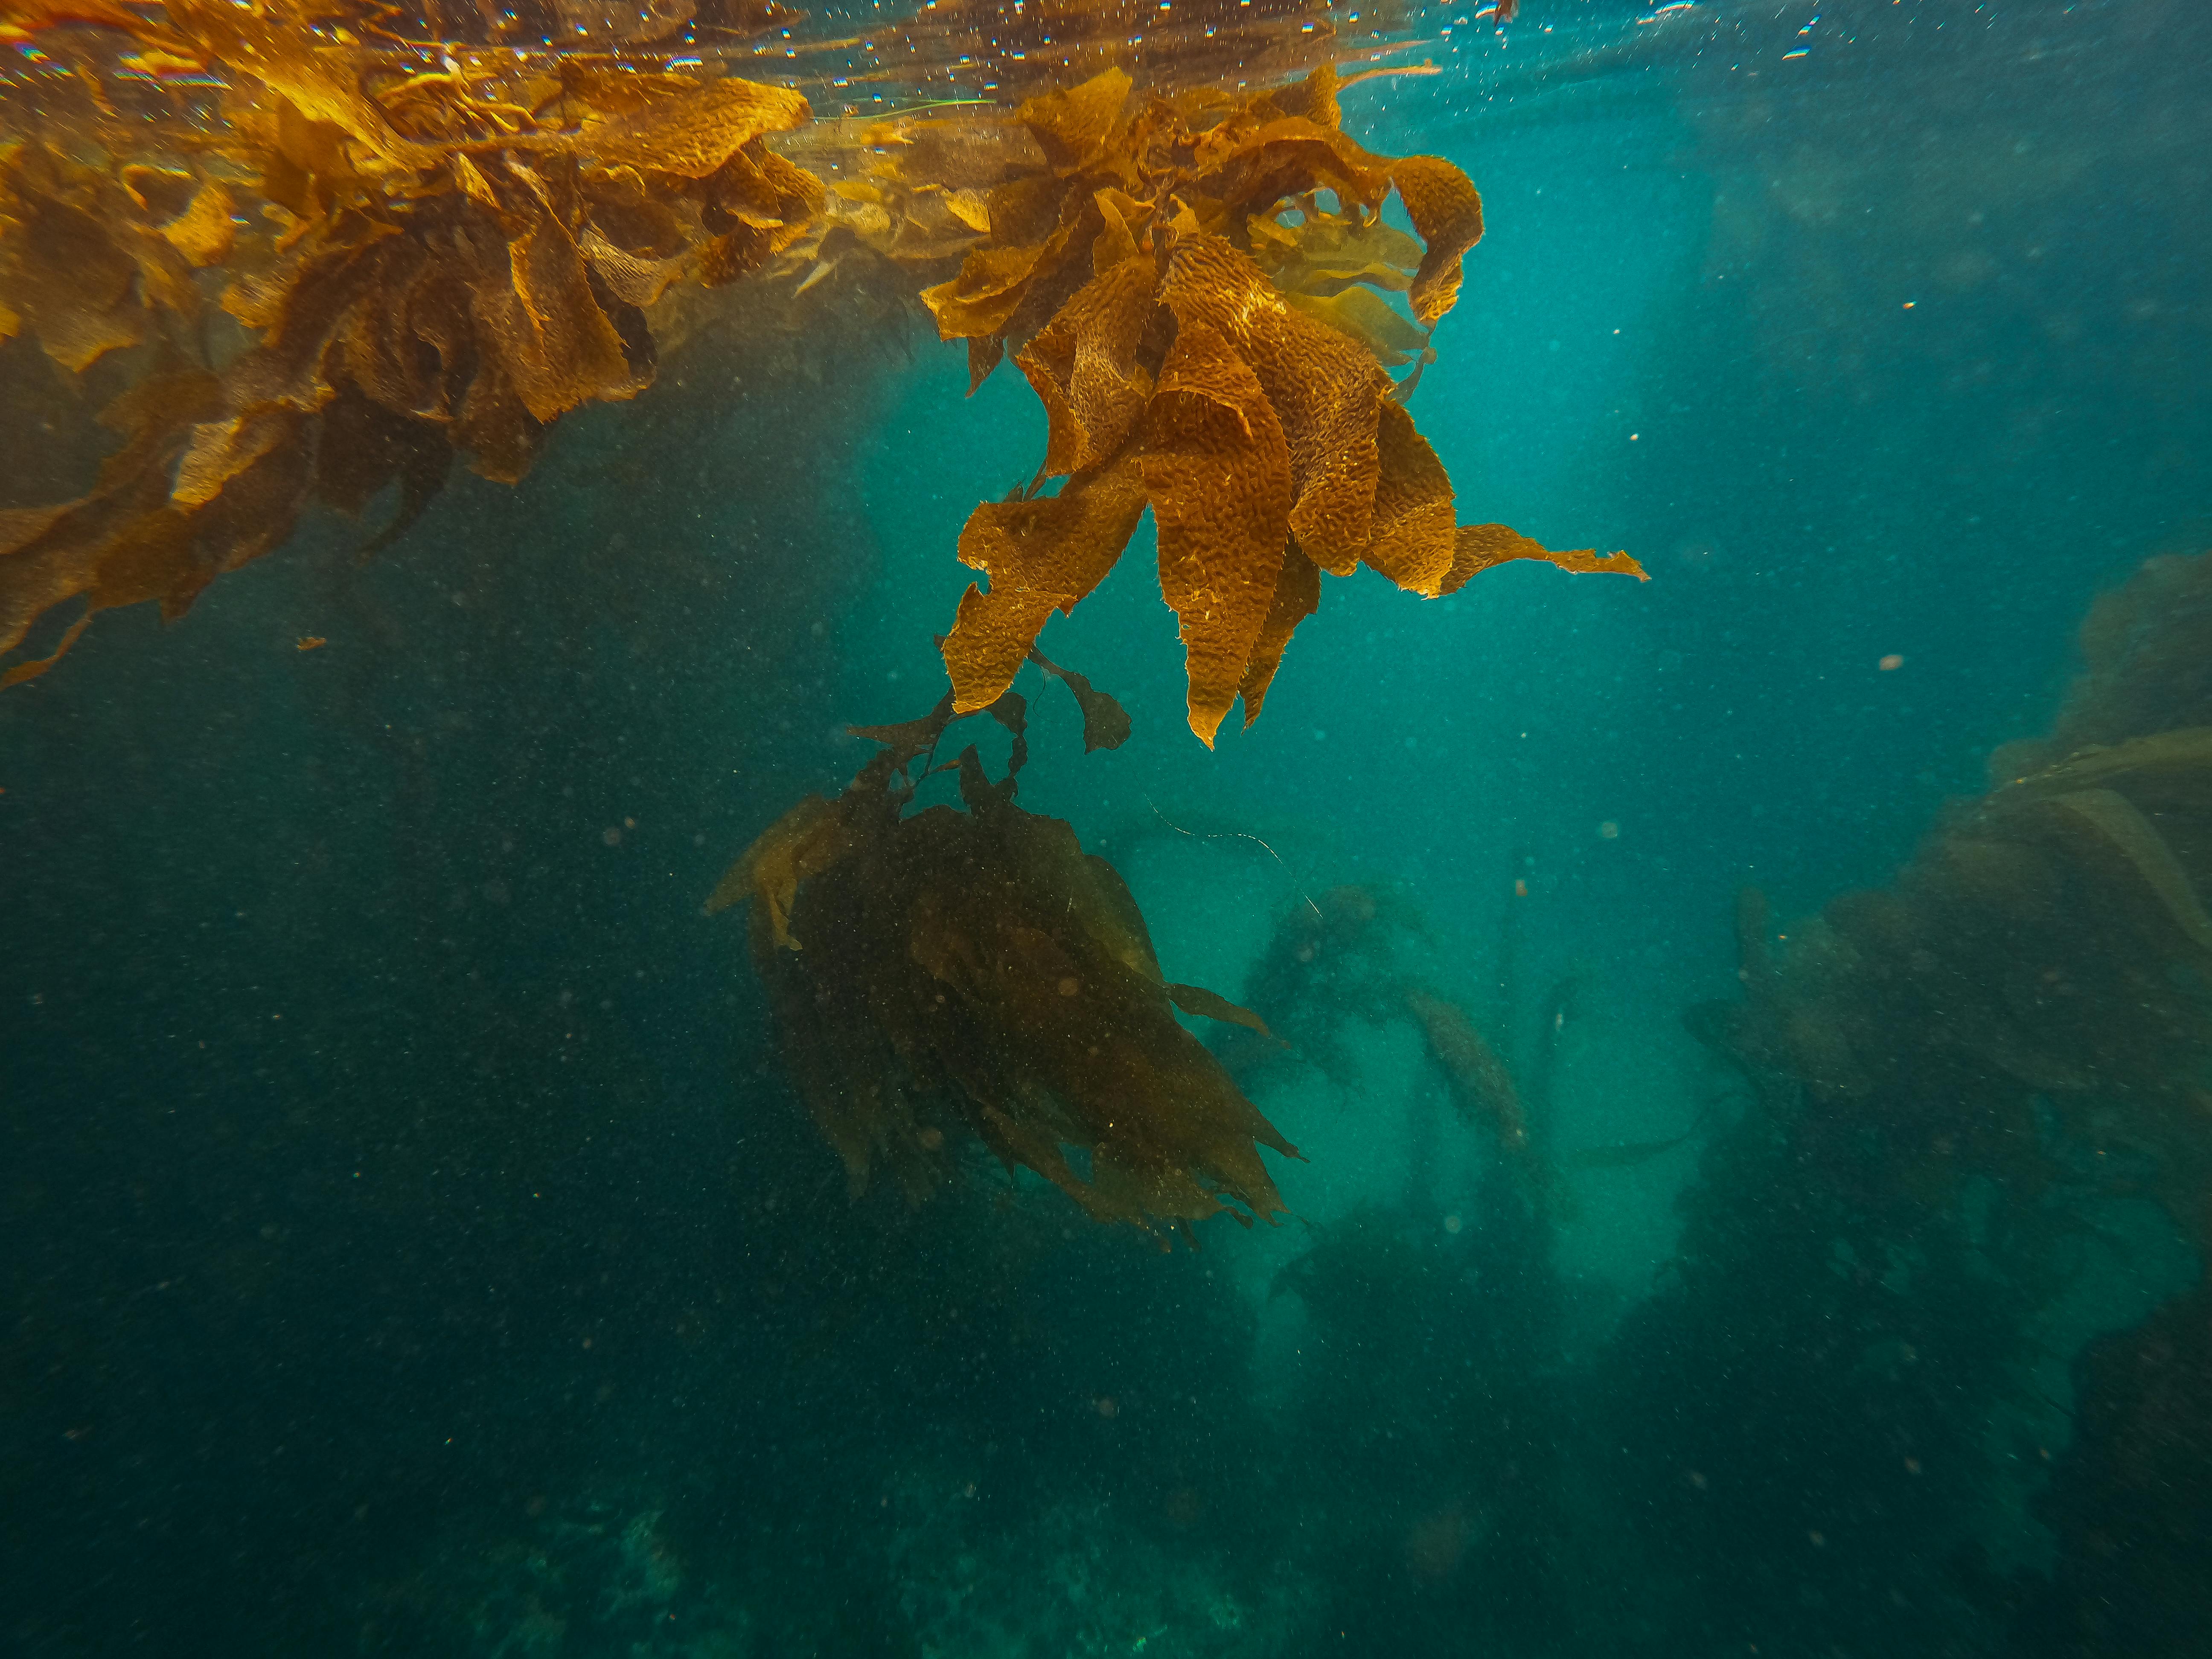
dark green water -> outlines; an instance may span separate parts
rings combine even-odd
[[[854,1202],[781,1077],[738,927],[698,909],[733,853],[802,792],[837,787],[865,751],[841,729],[928,708],[965,514],[1024,479],[1042,424],[1011,374],[964,402],[965,364],[925,331],[823,341],[732,386],[705,374],[571,419],[523,488],[454,487],[401,544],[362,568],[337,526],[217,586],[179,626],[124,611],[0,708],[0,1640],[9,1653],[644,1655],[2188,1656],[2212,1647],[2212,1329],[2197,1246],[2212,1115],[2148,1132],[2110,1055],[2040,1085],[2041,1174],[1992,1155],[1931,1190],[1810,1080],[1731,1061],[1698,1004],[1745,1005],[1732,907],[1756,883],[1784,932],[1847,889],[1884,886],[2000,744],[2051,728],[2089,605],[2148,558],[2212,543],[2212,17],[2190,0],[1726,0],[1659,19],[1595,0],[1526,0],[1510,39],[1455,25],[1436,76],[1347,93],[1345,124],[1376,149],[1448,154],[1482,186],[1490,227],[1413,407],[1474,517],[1638,556],[1648,585],[1511,565],[1426,605],[1370,576],[1333,586],[1251,731],[1208,754],[1186,732],[1174,624],[1139,556],[1044,641],[1130,707],[1136,739],[1085,758],[1072,711],[1041,697],[1024,803],[1068,818],[1129,876],[1170,977],[1245,994],[1278,924],[1333,888],[1361,884],[1425,918],[1379,940],[1468,1006],[1515,1069],[1559,1189],[1534,1211],[1504,1186],[1491,1143],[1451,1115],[1409,1024],[1303,1013],[1334,1065],[1269,1066],[1246,1085],[1310,1161],[1274,1169],[1296,1219],[1161,1255],[1027,1180],[908,1208],[889,1190]],[[2177,951],[2172,1095],[2212,1103],[2212,980]],[[1917,1078],[1934,1139],[1978,1147],[1984,1079]],[[2212,832],[2168,832],[2184,878],[2212,899]],[[2009,973],[1999,952],[1947,992],[1962,1011]],[[13,417],[32,418],[20,340],[0,355]],[[2201,682],[2155,725],[2212,726]]]

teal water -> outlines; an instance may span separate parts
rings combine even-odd
[[[1490,228],[1412,406],[1474,519],[1637,554],[1646,585],[1510,565],[1425,605],[1369,575],[1330,586],[1253,728],[1206,752],[1182,726],[1182,661],[1143,542],[1044,647],[1114,691],[1137,721],[1126,748],[1084,757],[1073,711],[1040,692],[1023,804],[1068,819],[1129,878],[1170,977],[1255,999],[1272,937],[1348,885],[1392,897],[1370,948],[1461,1001],[1514,1069],[1558,1193],[1534,1215],[1502,1192],[1492,1141],[1454,1115],[1410,1022],[1331,1017],[1332,987],[1285,1011],[1332,1063],[1270,1065],[1245,1083],[1308,1161],[1272,1165],[1294,1218],[1161,1255],[1024,1179],[908,1207],[889,1189],[854,1201],[781,1075],[738,928],[698,908],[733,854],[801,793],[838,787],[866,751],[842,726],[920,714],[941,687],[933,646],[970,575],[951,555],[967,512],[1026,479],[1042,422],[1011,373],[967,399],[965,363],[919,325],[811,341],[572,417],[520,489],[458,483],[400,544],[362,567],[335,524],[216,587],[175,627],[141,608],[102,619],[59,670],[0,699],[0,1647],[22,1654],[2008,1656],[2203,1654],[2212,1644],[2212,1320],[2201,1286],[2212,980],[2176,951],[2172,1129],[2109,1054],[2032,1088],[2061,1181],[1990,1156],[1936,1195],[1871,1155],[1820,1158],[1818,1086],[1729,1060],[1699,1005],[1746,1006],[1735,894],[1756,884],[1784,933],[1847,890],[1884,887],[2008,742],[2046,732],[2067,696],[2083,615],[2148,559],[2212,540],[2212,19],[2186,0],[1730,0],[1659,14],[1589,0],[1526,0],[1514,27],[1436,33],[1439,76],[1353,88],[1345,124],[1376,150],[1449,155],[1481,185]],[[1917,1079],[1942,1135],[1977,1146],[1980,1082]],[[2212,834],[2161,817],[2182,878],[2212,901]],[[1959,1023],[2018,967],[1998,952],[1944,993]],[[2158,726],[2212,726],[2200,679]],[[2201,586],[2180,646],[2212,660]]]

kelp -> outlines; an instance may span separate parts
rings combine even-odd
[[[123,33],[166,69],[222,86],[213,119],[173,122],[151,163],[111,131],[104,164],[27,141],[0,148],[0,335],[29,335],[62,369],[81,374],[111,350],[147,343],[156,368],[102,417],[127,440],[88,496],[0,520],[0,653],[16,648],[41,613],[75,597],[86,606],[52,653],[7,669],[5,683],[45,672],[97,611],[151,599],[179,615],[210,580],[280,545],[312,500],[356,514],[396,481],[399,507],[371,548],[404,531],[439,489],[456,453],[487,477],[513,483],[527,471],[552,423],[581,404],[632,398],[653,379],[657,351],[644,311],[679,280],[718,286],[760,266],[805,234],[823,199],[820,182],[764,145],[809,118],[805,99],[783,88],[638,70],[605,59],[401,53],[313,27],[326,12],[275,0],[245,8],[209,0],[171,0],[154,11],[70,9],[19,15],[19,32],[83,21]],[[216,308],[258,337],[226,360],[205,344]],[[234,269],[221,292],[198,272]]]
[[[1406,993],[1405,1006],[1424,1037],[1429,1054],[1445,1075],[1455,1106],[1469,1123],[1487,1128],[1502,1149],[1518,1153],[1528,1145],[1528,1126],[1517,1090],[1503,1060],[1461,1006],[1426,991],[1413,988]]]
[[[1113,866],[1084,849],[1066,822],[1027,812],[1014,799],[1026,746],[1027,702],[1008,690],[987,710],[1014,735],[1006,777],[989,779],[973,744],[940,765],[935,754],[957,714],[949,695],[928,717],[855,732],[883,746],[840,797],[803,800],[754,842],[708,899],[708,911],[749,902],[750,952],[791,1075],[822,1133],[841,1157],[855,1197],[883,1168],[915,1202],[957,1176],[962,1141],[979,1141],[1010,1173],[1024,1167],[1052,1182],[1092,1218],[1164,1233],[1221,1211],[1271,1220],[1285,1208],[1257,1149],[1297,1155],[1176,1018],[1176,1011],[1266,1029],[1256,1016],[1206,990],[1165,981],[1142,915]],[[919,785],[937,772],[956,775],[961,804],[908,811]],[[1085,720],[1113,728],[1109,697],[1085,686]]]
[[[2113,1270],[2082,1262],[2082,1245],[2212,1244],[2212,968],[2197,921],[2212,886],[2212,725],[2187,690],[2212,653],[2212,559],[2156,560],[2096,607],[2082,633],[2087,666],[2046,735],[1998,750],[1987,793],[1947,805],[1894,879],[1780,927],[1755,890],[1737,898],[1739,997],[1692,1011],[1691,1027],[1750,1084],[1741,1109],[1717,1125],[1679,1204],[1684,1227],[1672,1267],[1621,1328],[1600,1418],[1651,1559],[1665,1571],[1720,1559],[1748,1564],[1719,1595],[1691,1603],[1678,1628],[1774,1646],[1986,1648],[1985,1632],[1948,1640],[1927,1613],[1955,1595],[2018,1615],[2008,1652],[2181,1653],[2203,1626],[2203,1552],[2172,1493],[2201,1494],[2206,1301],[2200,1282],[2132,1332],[2104,1334],[2074,1358],[2070,1390],[2051,1398],[2051,1365],[2116,1316],[2113,1291],[2183,1291],[2191,1277],[2140,1255]],[[2032,1567],[2004,1575],[1983,1555],[1993,1492],[2040,1485],[2028,1502],[2057,1547]],[[1844,1590],[1803,1613],[1801,1539],[1817,1528]],[[1911,1622],[1883,1631],[1885,1592]],[[1698,1471],[1696,1502],[1681,1501],[1684,1470]],[[2043,1456],[2008,1450],[2005,1425]]]
[[[1644,573],[1628,557],[1552,552],[1500,526],[1456,526],[1449,477],[1406,412],[1384,365],[1426,362],[1430,333],[1458,299],[1464,257],[1481,234],[1480,199],[1462,172],[1437,157],[1370,155],[1341,131],[1335,71],[1325,64],[1299,83],[1237,100],[1214,90],[1137,98],[1120,70],[1026,100],[1016,113],[1037,159],[1012,166],[981,204],[988,231],[952,278],[923,293],[944,339],[966,341],[975,385],[1012,351],[1048,416],[1047,451],[1035,483],[1007,501],[980,504],[962,532],[959,556],[990,579],[969,589],[942,649],[959,710],[985,708],[1004,690],[1052,611],[1072,611],[1114,566],[1147,508],[1158,526],[1161,591],[1182,622],[1192,730],[1208,744],[1240,697],[1248,726],[1257,717],[1291,634],[1319,606],[1320,572],[1346,576],[1363,563],[1426,598],[1450,593],[1484,568],[1514,556],[1547,559],[1570,569]],[[1380,214],[1394,191],[1413,220],[1419,239],[1389,229]],[[1384,292],[1406,294],[1411,319],[1389,308]]]
[[[441,489],[456,454],[491,480],[519,482],[560,417],[586,403],[630,399],[654,380],[672,289],[720,286],[780,260],[791,299],[872,261],[915,287],[944,339],[964,342],[976,382],[1011,353],[1048,413],[1047,453],[1031,484],[970,514],[957,550],[990,584],[969,588],[942,648],[959,713],[989,707],[1007,687],[1053,611],[1072,611],[1112,568],[1147,512],[1157,526],[1161,590],[1181,621],[1192,729],[1208,744],[1236,704],[1255,720],[1293,633],[1320,605],[1321,576],[1370,566],[1409,591],[1437,598],[1505,558],[1644,576],[1628,557],[1553,552],[1501,526],[1457,526],[1450,479],[1404,408],[1484,227],[1473,182],[1442,158],[1376,156],[1343,132],[1333,65],[1267,91],[1137,90],[1119,66],[1029,98],[1013,112],[841,126],[818,146],[836,186],[767,144],[811,118],[800,93],[712,71],[717,59],[501,50],[521,16],[448,29],[443,13],[345,0],[168,0],[146,8],[15,6],[9,38],[72,56],[76,116],[0,151],[0,336],[24,333],[72,374],[123,349],[143,349],[155,373],[212,377],[215,388],[159,422],[113,411],[134,441],[91,494],[0,522],[0,654],[18,650],[41,615],[74,599],[84,607],[50,653],[7,668],[11,682],[44,673],[97,611],[150,599],[177,617],[210,581],[283,544],[311,502],[358,514],[396,484],[397,507],[368,550],[402,534]],[[628,15],[562,0],[544,19],[565,41],[654,45],[753,27],[751,11],[675,3]],[[1237,23],[1268,34],[1284,18],[1266,6]],[[1414,234],[1383,222],[1395,197]]]
[[[1300,900],[1285,910],[1245,987],[1245,999],[1282,1040],[1281,1045],[1231,1051],[1241,1062],[1257,1065],[1294,1055],[1346,1087],[1358,1081],[1358,1067],[1343,1034],[1347,1024],[1411,1024],[1442,1078],[1455,1110],[1469,1128],[1517,1160],[1530,1148],[1527,1114],[1510,1070],[1464,1006],[1435,989],[1434,933],[1419,907],[1387,886],[1346,884]]]
[[[1973,1173],[2002,1175],[2008,1195],[2031,1201],[2095,1173],[2096,1190],[2154,1196],[2203,1243],[2212,1242],[2212,726],[2173,724],[2205,713],[2175,691],[2212,658],[2212,558],[2157,560],[2094,611],[2083,635],[2089,665],[2046,740],[2008,746],[1994,758],[1997,787],[1947,812],[1891,888],[1843,896],[1778,944],[1755,892],[1738,909],[1744,1001],[1699,1010],[1692,1025],[1763,1084],[1802,1103],[1792,1122],[1809,1156],[1847,1164],[1881,1201],[1939,1202]],[[2067,752],[2085,732],[2100,740]]]

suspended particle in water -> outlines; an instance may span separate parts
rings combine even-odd
[[[1901,654],[1889,653],[1880,659],[1877,665],[1880,672],[1893,672],[1902,667],[1905,659]]]
[[[1602,822],[1598,825],[1596,832],[1600,838],[1608,840],[1619,839],[1620,827],[1617,821],[1607,820]]]

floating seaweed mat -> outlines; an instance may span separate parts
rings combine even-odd
[[[1024,102],[1016,112],[1036,153],[981,199],[986,235],[951,279],[923,292],[943,338],[967,342],[973,386],[992,373],[1010,348],[1049,418],[1046,454],[1032,484],[1005,501],[978,505],[960,535],[959,556],[990,580],[967,591],[942,649],[960,711],[983,708],[1007,688],[1052,611],[1072,611],[1115,565],[1148,508],[1157,524],[1161,590],[1182,622],[1191,729],[1208,744],[1240,696],[1247,726],[1256,718],[1292,633],[1319,606],[1321,572],[1346,576],[1363,563],[1424,597],[1445,595],[1494,563],[1533,557],[1570,570],[1645,574],[1632,558],[1549,550],[1501,525],[1456,526],[1450,479],[1407,412],[1385,364],[1426,363],[1431,331],[1458,300],[1464,257],[1482,235],[1481,201],[1464,173],[1440,157],[1373,155],[1342,132],[1334,69],[1324,65],[1299,83],[1237,100],[1214,89],[1133,100],[1130,77],[1117,69]],[[1379,212],[1395,193],[1418,238],[1382,227]],[[1383,300],[1402,291],[1407,313]]]
[[[371,548],[404,532],[441,487],[456,453],[490,479],[519,481],[556,421],[581,404],[634,398],[655,377],[661,301],[678,283],[718,287],[779,258],[803,263],[791,300],[863,247],[913,283],[959,263],[918,296],[981,380],[1011,351],[1048,412],[1048,453],[1030,486],[970,515],[958,551],[991,585],[969,590],[943,651],[961,713],[987,708],[1007,688],[1052,610],[1069,611],[1098,585],[1149,510],[1158,527],[1162,591],[1182,620],[1192,729],[1208,744],[1234,703],[1255,720],[1293,632],[1320,605],[1321,576],[1365,566],[1431,598],[1508,559],[1644,576],[1632,558],[1550,550],[1500,525],[1456,526],[1451,481],[1403,408],[1483,228],[1480,199],[1463,172],[1437,157],[1378,157],[1343,133],[1333,66],[1271,91],[1137,96],[1121,69],[1030,99],[1004,119],[862,128],[868,158],[836,188],[767,145],[811,119],[796,90],[586,55],[498,51],[406,37],[424,18],[368,0],[171,0],[143,7],[27,3],[9,9],[8,38],[68,51],[82,74],[49,76],[60,118],[0,149],[0,337],[24,334],[70,373],[137,346],[165,391],[107,411],[127,441],[89,495],[0,518],[0,657],[20,649],[40,617],[71,601],[83,607],[52,649],[0,671],[0,684],[45,673],[98,611],[151,599],[177,617],[212,580],[281,545],[311,502],[357,513],[396,483],[398,509]],[[234,359],[209,354],[216,306],[258,337]],[[100,68],[136,76],[130,106],[111,101]],[[1416,234],[1382,224],[1395,196]]]
[[[607,59],[368,46],[379,10],[361,6],[356,33],[315,27],[346,7],[172,0],[157,8],[17,6],[9,26],[24,39],[64,28],[137,49],[119,60],[149,87],[169,76],[216,88],[213,119],[196,119],[159,91],[132,121],[106,104],[83,113],[84,128],[0,143],[0,337],[29,337],[63,369],[79,374],[112,350],[145,347],[153,368],[101,417],[124,438],[92,492],[79,500],[0,514],[0,654],[19,647],[40,615],[74,599],[85,607],[51,653],[0,672],[0,685],[43,674],[100,611],[150,599],[177,617],[210,581],[282,544],[311,501],[356,513],[396,481],[399,510],[371,547],[399,534],[437,492],[457,452],[487,477],[512,483],[529,469],[551,423],[583,403],[630,398],[653,380],[657,350],[645,310],[678,281],[718,286],[761,265],[805,234],[823,198],[820,181],[764,143],[810,118],[805,99],[785,88],[637,70]],[[217,363],[205,346],[216,308],[258,335],[249,350]]]
[[[1067,823],[1024,811],[1013,800],[1027,707],[1010,692],[988,711],[1016,732],[1014,766],[1003,781],[989,781],[972,745],[939,770],[957,770],[963,806],[903,811],[954,714],[949,696],[930,717],[899,726],[861,729],[885,748],[838,799],[809,798],[770,827],[731,868],[707,908],[750,902],[750,957],[768,991],[786,1064],[819,1128],[843,1160],[855,1196],[882,1165],[916,1201],[955,1176],[958,1137],[978,1138],[1009,1170],[1024,1165],[1055,1183],[1093,1218],[1161,1231],[1228,1208],[1242,1220],[1273,1218],[1285,1208],[1257,1148],[1298,1156],[1176,1018],[1176,1010],[1265,1030],[1257,1017],[1207,990],[1165,982],[1140,912],[1111,864],[1083,850]]]

